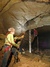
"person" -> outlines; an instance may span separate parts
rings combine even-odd
[[[11,52],[14,56],[15,57],[13,58],[18,57],[18,52],[17,52],[15,47],[19,48],[18,43],[17,45],[14,41],[13,35],[15,34],[15,29],[12,27],[8,29],[8,33],[6,34],[5,43],[3,49],[4,47],[4,54],[2,62],[1,67],[8,67],[7,64],[10,54]]]
[[[19,51],[21,54],[25,54],[25,51],[22,44],[21,43],[23,42],[21,42],[19,47]],[[22,40],[20,41],[22,41],[24,37],[24,33],[21,37]]]
[[[23,33],[22,34],[22,35],[14,38],[16,41],[19,46],[19,53],[24,54],[25,54],[25,51],[21,43],[22,39],[23,40],[25,32]],[[17,42],[17,41],[18,41],[19,42]]]

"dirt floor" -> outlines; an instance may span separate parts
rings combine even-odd
[[[20,61],[16,63],[14,63],[14,57],[13,55],[10,63],[8,67],[50,67],[50,55],[47,54],[48,52],[45,54],[45,53],[41,55],[39,54],[31,53],[31,54],[28,52],[27,51],[25,55],[24,53],[24,55],[19,53],[19,55]],[[0,52],[0,64],[1,66],[1,62],[3,57],[3,53]]]
[[[44,55],[43,56],[43,57],[39,55],[35,54],[31,54],[28,52],[24,55],[19,54],[20,61],[18,63],[14,63],[14,59],[13,56],[10,64],[9,67],[50,67],[50,56]]]

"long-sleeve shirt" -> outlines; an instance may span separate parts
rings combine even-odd
[[[13,37],[13,34],[8,34],[7,37],[5,38],[5,44],[11,45],[11,44],[17,47],[19,45],[14,42],[14,37]],[[10,43],[12,43],[10,44]]]

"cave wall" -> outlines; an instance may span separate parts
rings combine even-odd
[[[50,0],[21,0],[24,1],[32,1],[43,2],[50,2]]]
[[[35,1],[42,2],[50,2],[50,0],[37,0]]]
[[[5,31],[3,23],[2,24],[3,20],[1,16],[0,19],[0,34],[6,33],[5,32]]]
[[[47,12],[50,11],[50,4],[45,4],[45,3],[38,3],[38,2],[35,2],[36,0],[35,1],[34,0],[28,0],[27,1],[25,0],[24,2],[23,0],[2,0],[2,1],[0,1],[0,17],[2,16],[2,21],[1,18],[0,19],[1,24],[0,24],[1,26],[0,27],[3,27],[3,29],[1,28],[2,30],[4,29],[4,31],[2,31],[0,30],[0,32],[2,32],[2,33],[6,33],[6,32],[8,28],[13,26],[16,29],[16,34],[18,32],[18,35],[21,32],[25,31],[25,29],[27,30],[26,28],[28,28],[23,25],[28,21],[31,20],[32,18],[34,18],[40,14],[44,12],[45,14],[46,10],[47,10]],[[39,19],[41,20],[41,18],[38,18],[38,19],[33,20],[35,21],[35,24],[38,24],[39,21]],[[33,28],[34,26],[33,26],[33,23],[31,27]],[[50,16],[49,19],[46,19],[49,20],[50,19]],[[41,23],[39,24],[40,27]],[[34,21],[31,21],[31,23]],[[41,0],[40,0],[41,1]],[[45,19],[44,19],[45,20]],[[43,21],[43,20],[42,21]],[[41,21],[40,21],[41,22]],[[47,22],[47,21],[46,21]],[[45,23],[44,23],[45,24]],[[31,24],[30,24],[31,25]],[[17,28],[18,27],[18,28]],[[30,27],[29,28],[30,28]]]
[[[17,3],[21,1],[22,0],[0,0],[0,14],[1,14],[7,10],[15,3]]]

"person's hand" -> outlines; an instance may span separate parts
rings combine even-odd
[[[19,44],[16,44],[16,47],[19,48]]]

